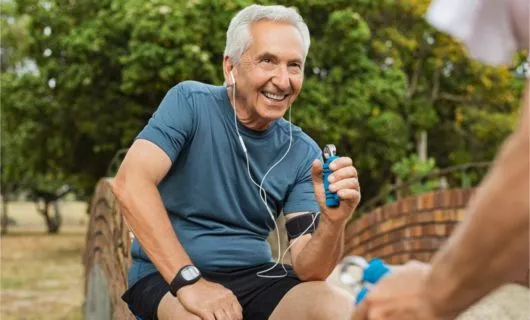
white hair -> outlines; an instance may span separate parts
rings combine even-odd
[[[308,27],[298,12],[293,8],[289,8],[279,5],[269,6],[255,5],[251,5],[238,12],[231,21],[228,29],[224,56],[231,58],[233,63],[237,64],[243,54],[252,43],[251,26],[255,23],[262,20],[285,22],[290,24],[297,28],[302,37],[304,48],[304,61],[306,59],[310,44],[310,36]]]

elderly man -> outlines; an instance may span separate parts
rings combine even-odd
[[[153,116],[130,148],[116,177],[113,191],[118,199],[125,218],[136,237],[131,248],[133,262],[129,274],[129,290],[122,296],[135,316],[144,319],[201,319],[205,320],[238,319],[346,319],[351,317],[352,299],[344,292],[330,286],[323,281],[330,274],[342,254],[344,226],[361,199],[356,171],[349,157],[338,158],[331,164],[330,189],[342,198],[339,207],[326,208],[319,148],[313,140],[283,117],[302,89],[304,65],[310,43],[309,29],[296,11],[286,7],[252,5],[239,12],[232,20],[228,29],[223,66],[226,86],[215,86],[189,81],[178,84],[169,91]],[[266,238],[276,225],[275,219],[282,211],[285,215],[291,239],[292,267],[274,264]],[[319,216],[318,228],[314,223]]]
[[[382,280],[368,295],[355,314],[354,320],[452,319],[490,292],[503,284],[515,281],[528,283],[529,257],[529,218],[530,212],[529,196],[529,149],[530,139],[529,124],[530,82],[527,81],[526,89],[521,108],[522,116],[515,131],[504,143],[490,171],[469,205],[466,218],[432,261],[432,266],[416,263],[406,265]],[[433,3],[428,15],[429,20],[437,27],[459,38],[468,48],[472,56],[489,63],[497,64],[510,62],[516,47],[529,49],[529,0],[482,0],[472,1],[450,0],[438,0]]]

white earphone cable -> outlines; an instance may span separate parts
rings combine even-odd
[[[247,173],[252,183],[259,188],[260,197],[267,210],[268,213],[274,224],[277,237],[278,249],[278,256],[274,265],[267,269],[257,272],[256,275],[263,278],[284,278],[288,273],[283,263],[284,258],[289,249],[294,245],[299,238],[296,239],[287,247],[282,256],[281,251],[280,234],[276,219],[273,214],[267,203],[267,194],[265,189],[263,186],[265,180],[267,176],[272,170],[275,167],[286,157],[292,146],[292,134],[291,111],[291,106],[289,106],[289,144],[286,152],[280,159],[267,170],[262,179],[259,185],[252,177],[250,171],[250,159],[243,139],[239,132],[237,122],[236,93],[235,80],[231,71],[230,73],[233,87],[232,91],[234,115],[234,124],[237,135],[245,155],[247,167]],[[279,275],[263,275],[263,274],[275,268],[279,264],[281,264],[285,274]],[[314,215],[311,225],[301,234],[305,234],[314,224],[319,213]]]

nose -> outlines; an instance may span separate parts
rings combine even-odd
[[[287,67],[282,66],[278,66],[275,71],[275,73],[272,79],[272,83],[280,90],[283,92],[289,92],[290,90],[290,78],[289,73],[287,69]]]

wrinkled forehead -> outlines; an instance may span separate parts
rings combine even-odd
[[[261,53],[265,51],[272,53],[279,56],[285,56],[285,58],[303,60],[304,58],[304,45],[301,33],[296,27],[289,23],[280,21],[261,20],[251,25],[252,43],[250,48],[253,53]]]

